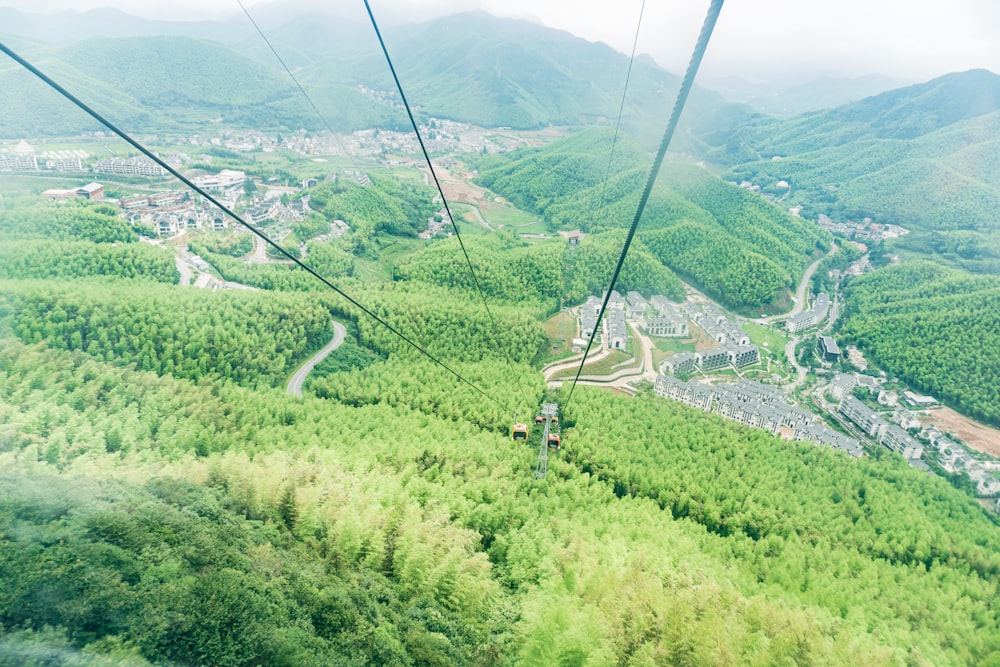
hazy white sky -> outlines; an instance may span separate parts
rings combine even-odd
[[[803,75],[883,73],[903,79],[924,80],[949,72],[981,67],[1000,73],[1000,0],[729,0],[723,10],[702,71],[705,76],[735,75],[767,81],[800,71]],[[569,31],[585,39],[603,41],[624,52],[628,52],[643,0],[370,0],[378,20],[425,18],[438,14],[477,8],[499,15],[526,18]],[[638,48],[672,71],[683,71],[708,4],[707,0],[648,0]],[[13,6],[26,11],[83,10],[101,6],[114,6],[130,13],[151,18],[188,19],[222,18],[240,11],[234,0],[0,0],[0,6]],[[244,0],[255,12],[280,3],[355,11],[361,13],[362,0]]]

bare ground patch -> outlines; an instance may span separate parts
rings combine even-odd
[[[1000,430],[983,425],[947,407],[941,406],[928,411],[926,415],[921,414],[919,418],[923,425],[934,424],[940,431],[953,433],[967,444],[972,449],[1000,458]]]

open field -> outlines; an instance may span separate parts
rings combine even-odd
[[[760,347],[762,355],[770,352],[773,356],[778,358],[782,357],[789,338],[783,331],[763,326],[755,322],[749,321],[743,324],[742,328],[750,337],[752,342]]]
[[[616,350],[607,356],[595,362],[588,363],[583,367],[582,375],[608,375],[617,370],[621,370],[620,364],[629,360],[634,356],[626,352]],[[551,379],[572,379],[576,373],[576,367],[557,372]],[[592,349],[592,353],[596,350]]]

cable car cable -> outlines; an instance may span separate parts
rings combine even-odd
[[[569,404],[606,309],[653,186],[693,84],[697,72],[710,40],[724,0],[712,0],[685,75],[683,79],[670,117],[628,233],[621,253],[607,289],[597,318],[597,322],[590,336],[580,364],[570,389],[569,395],[563,405],[564,409]]]
[[[644,12],[645,0],[642,0],[631,53],[617,119],[606,170],[606,174],[603,180],[601,194],[598,203],[599,209],[592,217],[596,220],[602,216],[606,206],[606,194],[608,182],[610,178],[614,153],[619,135],[622,117],[632,70]]]
[[[442,187],[406,96],[368,0],[363,0],[367,12],[396,86],[430,172],[440,196],[444,207],[470,271],[476,288],[481,298],[492,325],[494,334],[498,334],[499,328],[488,304],[486,296],[474,268]],[[504,345],[500,345],[512,374],[517,377],[508,348]],[[516,383],[522,394],[522,399],[527,401],[522,384]]]
[[[482,395],[502,408],[509,411],[509,407],[435,357],[418,344],[293,255],[257,228],[249,223],[170,165],[127,133],[119,128],[6,45],[0,41],[0,50],[86,113],[113,132],[127,143],[160,166],[176,178],[244,226],[287,258],[345,299],[433,362]]]
[[[340,146],[344,153],[351,161],[358,173],[363,171],[342,141],[339,135],[333,128],[327,117],[321,112],[308,93],[269,39],[241,0],[235,0],[272,53],[282,66],[317,116],[331,134],[334,139]]]

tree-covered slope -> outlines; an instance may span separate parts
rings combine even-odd
[[[919,390],[927,392],[964,413],[991,424],[1000,425],[1000,283],[996,276],[978,276],[927,262],[911,262],[881,270],[852,281],[845,293],[848,306],[841,328],[843,339],[855,343],[888,371],[897,375]]]
[[[192,128],[216,119],[260,129],[267,127],[319,130],[329,126],[347,132],[368,127],[409,128],[404,115],[389,103],[371,98],[358,87],[389,93],[396,90],[384,60],[366,26],[329,17],[292,15],[271,21],[272,42],[292,66],[302,67],[297,76],[323,115],[319,120],[261,40],[235,25],[145,25],[152,34],[139,37],[94,37],[61,45],[31,45],[26,54],[82,98],[127,128],[159,131]],[[546,126],[603,123],[616,116],[629,59],[609,47],[526,21],[496,18],[480,11],[386,28],[386,40],[410,100],[423,113],[489,127],[537,128]],[[0,98],[0,134],[10,137],[68,134],[100,128],[13,64],[0,67],[0,86],[17,94]],[[644,58],[633,63],[624,126],[647,141],[655,141],[664,111],[671,105],[680,80]],[[748,113],[707,90],[695,90],[677,147],[701,151],[702,141],[689,140],[689,130],[710,138]]]
[[[350,404],[153,375],[103,362],[82,352],[56,351],[8,340],[0,350],[0,424],[4,463],[0,592],[5,654],[31,657],[57,648],[97,659],[225,664],[550,664],[557,663],[778,664],[782,663],[987,664],[1000,648],[996,605],[998,529],[979,508],[943,482],[888,462],[851,460],[832,451],[787,443],[693,410],[648,397],[633,401],[583,387],[564,431],[568,448],[551,458],[546,481],[532,479],[534,450],[461,420],[435,415],[435,404],[403,405],[427,369],[369,376],[392,399]],[[452,397],[477,412],[486,401],[467,392]]]
[[[602,43],[594,43],[527,21],[494,17],[482,12],[468,12],[439,18],[427,23],[386,28],[386,39],[411,103],[420,105],[427,114],[489,126],[508,126],[518,128],[590,124],[617,117],[629,59]],[[679,85],[679,77],[657,67],[651,60],[639,59],[633,64],[623,121],[627,129],[653,141]],[[741,108],[726,104],[718,94],[696,88],[681,127],[707,132],[745,113]],[[383,58],[376,54],[360,61],[354,73],[355,80],[386,90],[394,89]]]
[[[816,250],[827,247],[830,236],[809,222],[789,215],[758,196],[719,180],[703,168],[674,160],[665,165],[644,212],[638,236],[660,262],[710,293],[715,298],[734,307],[756,307],[773,300],[779,291],[793,284]],[[631,223],[651,160],[636,144],[620,137],[609,165],[612,134],[605,130],[591,129],[541,148],[519,151],[510,155],[480,160],[478,182],[505,196],[519,206],[537,213],[557,228],[579,228],[590,232],[626,227]]]
[[[0,280],[0,653],[14,663],[83,661],[143,664],[671,664],[989,664],[1000,650],[998,526],[979,506],[945,483],[888,460],[857,461],[829,450],[793,444],[648,395],[632,399],[581,386],[563,417],[564,450],[552,453],[546,480],[533,478],[537,449],[509,439],[513,414],[530,414],[545,397],[544,379],[529,366],[544,338],[540,322],[549,276],[567,250],[553,242],[534,247],[502,234],[469,247],[515,279],[494,282],[493,323],[467,285],[452,285],[445,263],[456,249],[447,240],[412,254],[405,279],[385,282],[337,279],[352,295],[484,391],[461,382],[354,308],[317,290],[208,291],[119,276]],[[15,243],[67,249],[60,257],[75,257],[131,231],[91,206],[52,209],[79,212],[82,219],[26,215],[7,229]],[[304,398],[286,396],[283,383],[301,359],[326,343],[331,316],[347,324],[357,363],[344,363],[309,383]],[[614,257],[601,238],[587,239],[567,256],[591,268]],[[206,244],[217,261],[245,249],[235,235]],[[59,241],[71,230],[91,241]],[[86,273],[88,262],[66,261]]]
[[[997,229],[996,211],[1000,203],[996,157],[1000,152],[1000,76],[981,70],[949,75],[921,85],[892,91],[846,106],[784,120],[776,119],[757,120],[739,128],[730,139],[727,153],[716,156],[733,164],[729,174],[736,180],[748,180],[772,191],[780,180],[791,186],[787,202],[803,205],[805,214],[811,217],[824,213],[838,219],[872,217],[876,222],[898,224],[919,233],[907,242],[919,242],[925,232],[964,230],[987,233]]]

